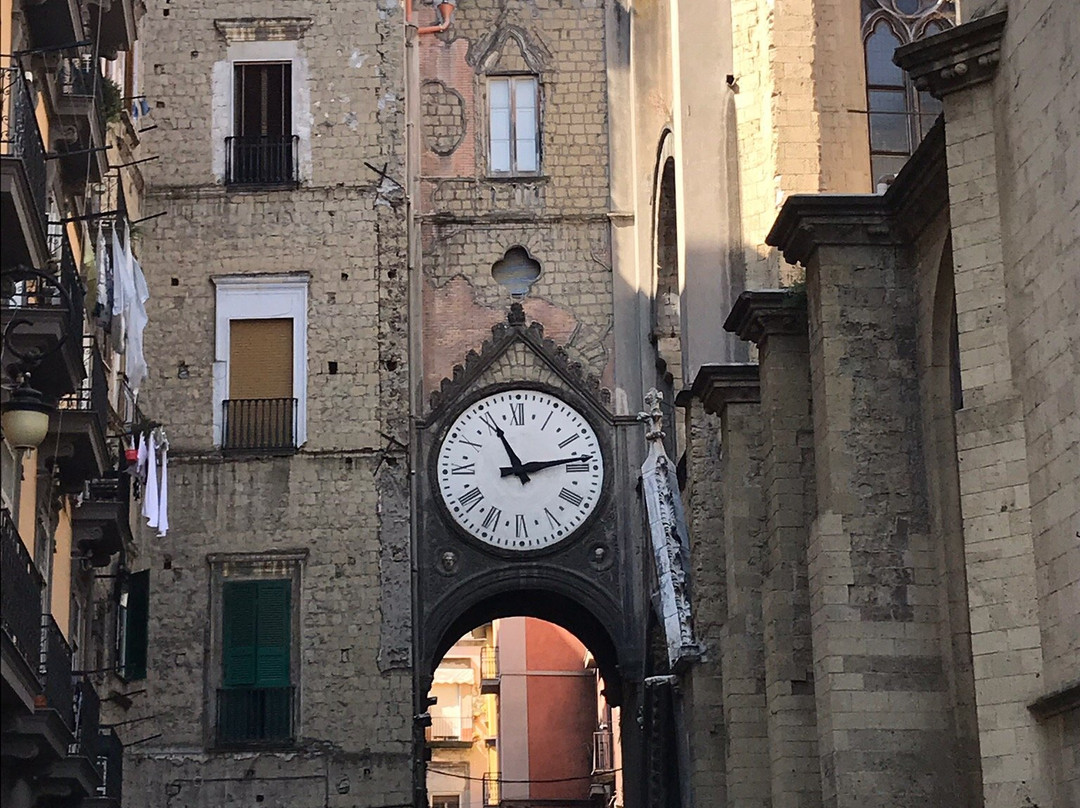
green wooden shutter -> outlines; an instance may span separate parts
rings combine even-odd
[[[228,687],[242,687],[256,684],[257,607],[259,581],[230,581],[223,584],[223,686]]]
[[[290,683],[290,598],[291,580],[277,580],[258,581],[258,623],[255,668],[255,682],[258,687],[288,687]]]
[[[146,679],[148,646],[149,571],[147,570],[131,574],[128,579],[128,593],[124,624],[123,677],[128,680]]]

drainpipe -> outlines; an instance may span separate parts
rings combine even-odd
[[[438,25],[428,26],[420,26],[416,27],[416,34],[423,35],[444,32],[449,28],[456,5],[456,0],[444,0],[437,4],[439,16],[441,21]],[[405,0],[405,21],[407,26],[411,25],[415,26],[412,20],[412,0]]]

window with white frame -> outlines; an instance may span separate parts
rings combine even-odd
[[[536,76],[499,76],[487,78],[489,117],[489,169],[491,174],[536,174],[540,168],[539,85]]]
[[[256,453],[280,453],[295,450],[306,440],[306,318],[309,275],[305,272],[286,275],[260,275],[216,277],[216,316],[214,390],[214,443],[227,452]]]

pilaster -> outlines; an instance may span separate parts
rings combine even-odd
[[[727,611],[720,635],[724,714],[726,729],[726,787],[728,808],[767,808],[771,800],[767,709],[765,688],[762,604],[762,569],[765,539],[761,479],[761,441],[758,366],[750,364],[704,365],[695,378],[693,393],[703,401],[706,412],[721,416],[721,485],[723,504],[723,539],[725,548]]]
[[[805,297],[789,291],[772,290],[742,292],[724,326],[743,340],[757,344],[759,352],[763,447],[762,480],[766,518],[766,543],[762,603],[764,623],[765,672],[773,808],[808,808],[821,805],[821,773],[819,768],[806,549],[815,501],[813,437]]]
[[[896,224],[893,196],[790,197],[768,239],[791,261],[799,260],[806,268],[809,359],[816,491],[815,513],[806,543],[819,752],[822,769],[822,804],[839,808],[873,805],[882,808],[952,804],[956,794],[949,731],[949,705],[941,655],[937,579],[930,539],[921,443],[914,439],[920,424],[915,358],[915,291],[903,232]]]
[[[1028,802],[1051,805],[1051,777],[1044,767],[1039,728],[1027,705],[1043,694],[1044,678],[1035,550],[1031,525],[1028,458],[1023,405],[1009,344],[1008,279],[1003,258],[1001,194],[998,178],[1000,144],[995,125],[996,96],[994,82],[1007,16],[1002,11],[897,50],[894,61],[911,75],[917,87],[943,100],[944,113],[963,408],[956,412],[956,432],[977,709],[986,807],[996,808]]]

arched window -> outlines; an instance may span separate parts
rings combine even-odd
[[[951,28],[955,20],[955,2],[951,0],[862,0],[862,30],[864,43],[872,177],[875,185],[888,184],[903,165],[933,124],[941,110],[940,103],[927,93],[916,91],[909,79],[891,60],[897,47]]]

